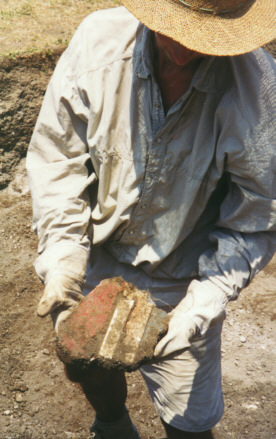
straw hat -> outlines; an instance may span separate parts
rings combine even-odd
[[[159,32],[179,42],[190,49],[209,55],[237,55],[251,51],[273,40],[276,36],[276,0],[149,0],[121,0],[124,6],[146,26],[152,30]]]

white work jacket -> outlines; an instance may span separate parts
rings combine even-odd
[[[275,66],[272,58],[262,49],[235,57],[207,57],[203,59],[187,91],[164,115],[161,95],[152,66],[151,32],[141,24],[123,7],[92,13],[84,20],[61,58],[51,79],[29,148],[27,162],[34,207],[34,226],[39,238],[39,256],[35,267],[42,280],[51,275],[59,258],[70,257],[78,252],[85,261],[89,252],[101,248],[127,271],[141,274],[141,279],[150,279],[156,292],[163,284],[167,302],[176,287],[197,278],[207,295],[223,308],[228,300],[236,298],[239,292],[270,259],[275,251],[275,133],[273,122],[275,115]],[[104,257],[96,270],[99,277],[106,276]]]

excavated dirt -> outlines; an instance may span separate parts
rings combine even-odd
[[[88,431],[93,418],[93,413],[77,385],[70,382],[65,378],[62,364],[55,354],[55,338],[50,318],[38,319],[35,308],[42,293],[42,286],[35,275],[32,264],[36,256],[36,238],[31,229],[31,203],[24,168],[24,159],[27,146],[47,82],[60,52],[36,55],[31,58],[19,58],[14,61],[3,61],[0,65],[0,87],[1,107],[0,128],[1,150],[0,235],[1,239],[0,252],[0,289],[1,295],[0,318],[0,350],[1,354],[0,371],[0,437],[4,439],[83,439],[88,437]],[[276,439],[275,404],[275,363],[273,329],[275,334],[275,286],[276,258],[261,272],[248,288],[242,292],[238,301],[229,305],[227,319],[224,325],[222,350],[223,384],[225,399],[225,415],[214,431],[215,439]],[[130,413],[140,432],[142,439],[164,437],[162,426],[151,402],[145,386],[137,371],[127,375],[129,395],[127,403]]]
[[[46,52],[34,55],[30,57],[26,56],[19,57],[15,60],[3,59],[0,58],[0,151],[1,155],[0,168],[0,189],[5,188],[11,181],[14,176],[21,159],[25,157],[27,148],[35,121],[38,115],[42,100],[49,78],[58,59],[64,49],[60,48],[54,52]]]

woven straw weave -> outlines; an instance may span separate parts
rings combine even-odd
[[[273,41],[263,47],[276,59],[276,40],[273,40]]]
[[[276,0],[184,0],[189,6],[178,0],[121,0],[124,6],[144,24],[153,31],[159,32],[179,42],[192,50],[211,55],[236,55],[251,51],[272,41],[276,36]],[[201,9],[211,9],[215,12],[206,12]]]

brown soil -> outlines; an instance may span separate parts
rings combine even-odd
[[[21,159],[25,157],[27,148],[36,119],[38,115],[44,93],[51,74],[58,59],[64,48],[60,48],[55,51],[49,52],[44,52],[30,56],[20,56],[14,60],[4,59],[0,59],[0,149],[1,157],[0,189],[4,188],[10,183],[14,176]]]
[[[0,233],[1,240],[0,251],[0,286],[1,296],[0,319],[1,336],[0,341],[1,360],[0,365],[0,437],[4,439],[69,439],[87,438],[89,427],[93,419],[93,413],[77,385],[71,383],[65,378],[62,365],[55,354],[55,338],[50,319],[40,320],[36,314],[36,307],[43,289],[34,272],[32,264],[36,256],[36,238],[31,229],[31,206],[24,168],[24,157],[46,84],[59,54],[56,52],[18,58],[14,61],[3,61],[0,67],[1,118],[0,123],[1,152]],[[240,299],[228,307],[228,317],[224,326],[222,351],[223,355],[223,384],[226,410],[223,418],[214,431],[215,439],[272,439],[276,437],[275,409],[274,405],[275,385],[273,374],[273,338],[272,334],[274,322],[276,257],[241,295]],[[143,439],[165,437],[157,414],[154,410],[145,386],[138,372],[127,374],[129,393],[127,405]]]

